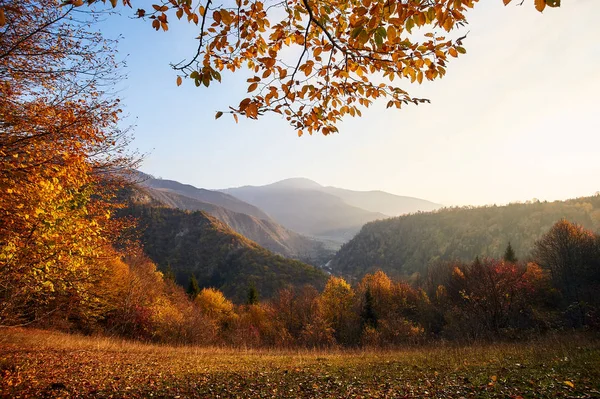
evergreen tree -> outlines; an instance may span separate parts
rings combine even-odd
[[[164,274],[164,279],[170,281],[175,282],[175,275],[170,263],[169,263],[166,270]]]
[[[361,314],[362,323],[363,327],[367,327],[376,328],[377,326],[378,318],[375,311],[374,306],[374,298],[372,293],[370,287],[368,287],[365,292],[365,300],[363,308]]]
[[[251,284],[248,291],[247,300],[247,304],[250,305],[255,305],[259,303],[259,295],[257,290],[253,283]]]
[[[200,292],[201,291],[197,280],[195,276],[191,274],[189,281],[188,287],[187,289],[187,293],[190,297],[190,298],[194,299]]]
[[[518,260],[514,251],[511,245],[510,240],[505,251],[503,258],[505,262],[512,263],[516,263]]]

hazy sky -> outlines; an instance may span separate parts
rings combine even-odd
[[[599,0],[567,1],[560,9],[548,9],[542,14],[536,13],[531,0],[521,6],[503,6],[501,0],[486,0],[469,13],[470,33],[465,43],[468,53],[450,63],[446,77],[441,80],[413,87],[408,84],[411,94],[431,99],[431,105],[410,106],[401,110],[385,110],[385,103],[380,103],[363,112],[363,118],[347,118],[340,127],[341,133],[325,137],[318,135],[301,137],[280,117],[272,114],[257,121],[243,120],[238,124],[226,116],[216,121],[215,112],[239,101],[245,94],[246,84],[242,76],[228,75],[224,84],[197,89],[190,80],[178,87],[169,64],[190,56],[194,52],[196,28],[172,21],[169,32],[154,32],[146,22],[110,17],[102,28],[109,36],[121,32],[125,37],[120,41],[119,51],[127,60],[129,77],[121,93],[132,123],[136,123],[134,147],[148,155],[141,169],[154,175],[208,188],[223,188],[250,184],[260,185],[291,177],[306,177],[323,184],[359,190],[379,189],[397,194],[419,197],[449,205],[503,203],[533,199],[561,199],[592,194],[600,190],[600,26],[597,19],[600,11]]]

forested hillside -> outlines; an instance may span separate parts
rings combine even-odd
[[[564,201],[541,202],[472,208],[449,208],[430,213],[420,213],[367,223],[358,234],[340,250],[329,265],[334,271],[343,275],[360,278],[365,273],[380,269],[393,276],[409,276],[416,272],[423,272],[431,262],[439,260],[472,260],[477,256],[485,256],[496,257],[501,256],[509,240],[519,258],[526,258],[537,239],[543,234],[557,221],[564,218],[595,231],[600,230],[600,195]]]
[[[231,229],[267,249],[283,256],[296,259],[315,265],[322,265],[332,258],[335,251],[326,247],[324,242],[304,236],[283,227],[269,218],[262,219],[243,213],[236,212],[221,206],[195,199],[171,190],[157,189],[146,187],[144,192],[161,205],[188,211],[204,211],[230,227]]]
[[[138,220],[140,238],[146,254],[166,273],[172,272],[177,282],[186,287],[192,275],[197,279],[200,287],[212,287],[220,289],[228,297],[238,301],[244,301],[249,289],[253,285],[263,298],[269,298],[279,290],[288,286],[302,286],[306,283],[322,289],[326,280],[326,275],[321,271],[304,263],[277,255],[236,233],[215,218],[202,211],[188,212],[180,210],[137,203],[130,206],[126,212]]]

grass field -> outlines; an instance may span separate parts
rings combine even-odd
[[[436,345],[387,351],[292,351],[254,351],[149,345],[104,338],[92,338],[37,330],[3,329],[0,333],[0,398],[82,398],[87,397],[110,398],[266,398],[418,398],[422,397],[453,398],[481,397],[486,398],[600,398],[600,342],[585,336],[547,337],[536,342],[468,346]]]

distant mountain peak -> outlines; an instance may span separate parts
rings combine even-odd
[[[307,178],[299,177],[290,178],[279,181],[268,185],[268,186],[273,187],[279,187],[288,189],[292,188],[293,189],[319,189],[323,187],[323,186],[316,182]]]

